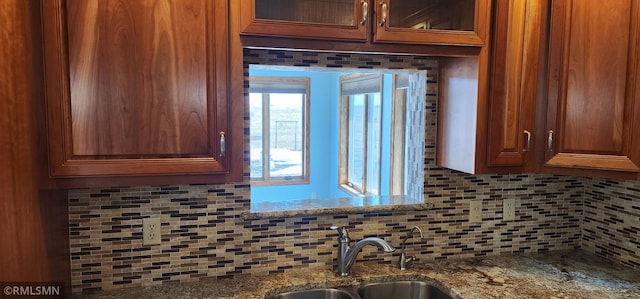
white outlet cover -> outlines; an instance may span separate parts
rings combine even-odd
[[[481,200],[474,200],[470,201],[469,222],[474,223],[482,222],[482,206],[483,204]]]
[[[143,237],[143,245],[157,245],[161,243],[161,225],[160,218],[156,218],[150,217],[152,218],[143,218],[143,231],[142,229]]]
[[[515,201],[514,197],[509,199],[504,199],[503,202],[503,221],[511,221],[515,220]]]

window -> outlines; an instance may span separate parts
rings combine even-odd
[[[250,177],[253,183],[269,185],[286,184],[301,184],[309,182],[309,79],[298,77],[250,77],[250,94],[249,98],[250,116]]]
[[[380,195],[381,154],[382,142],[382,80],[383,76],[378,74],[370,75],[355,74],[340,77],[340,135],[339,158],[339,184],[344,191],[353,195]]]
[[[251,212],[258,212],[305,209],[317,207],[338,207],[364,205],[382,205],[412,202],[421,203],[424,198],[424,155],[427,150],[424,145],[426,110],[426,71],[341,69],[331,70],[303,67],[250,65],[246,81],[247,87],[247,124],[251,158],[247,163],[251,165],[245,174],[251,177]],[[305,120],[307,134],[304,164],[300,164],[300,153],[296,147],[284,146],[281,131],[292,126],[302,115],[309,115]],[[288,117],[277,124],[275,119],[270,121],[268,114],[273,118],[275,111],[274,97],[293,96],[287,102],[301,103],[301,94],[308,94],[305,99],[306,111],[301,113],[298,105],[297,117]],[[285,176],[274,173],[280,169],[293,170],[291,160],[295,160],[297,169],[306,169],[308,179],[302,178],[299,171],[290,172]],[[308,78],[308,82],[297,87],[290,81],[297,78]],[[289,134],[289,140],[300,142],[296,135]],[[274,150],[287,153],[287,155],[273,155]]]

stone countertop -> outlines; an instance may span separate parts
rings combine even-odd
[[[167,283],[158,286],[131,288],[112,291],[104,291],[89,295],[76,294],[73,298],[80,299],[157,298],[178,298],[191,299],[195,298],[260,299],[282,292],[322,287],[333,287],[356,286],[371,282],[402,280],[420,280],[433,283],[458,298],[640,298],[640,271],[610,263],[582,251],[566,251],[529,255],[506,255],[466,259],[416,262],[408,271],[402,271],[390,265],[362,262],[354,264],[351,277],[340,277],[326,269],[304,269],[266,276],[256,275],[239,277],[232,279],[203,279],[197,282]]]
[[[434,208],[434,203],[425,203],[422,198],[414,198],[407,196],[372,196],[370,197],[334,198],[326,199],[304,199],[270,202],[272,201],[252,201],[250,212],[241,213],[241,217],[246,220],[267,219],[300,216],[331,215],[346,213],[387,212],[396,211],[429,210]]]

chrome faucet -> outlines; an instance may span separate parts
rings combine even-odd
[[[395,251],[395,247],[383,239],[375,237],[371,237],[365,238],[355,243],[353,247],[350,247],[350,239],[346,227],[332,226],[330,228],[338,231],[338,239],[337,268],[337,272],[342,276],[348,276],[351,267],[355,261],[358,254],[365,245],[373,245],[386,252],[391,252]]]
[[[411,228],[411,229],[406,235],[402,237],[401,248],[401,253],[399,263],[399,268],[402,270],[406,270],[410,262],[417,260],[417,256],[413,256],[407,257],[405,252],[406,246],[405,244],[408,239],[412,237],[415,231],[419,232],[421,238],[425,238],[421,230],[418,226],[415,226]]]

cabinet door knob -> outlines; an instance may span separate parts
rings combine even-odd
[[[382,27],[386,24],[387,20],[388,8],[387,3],[383,2],[381,2],[380,5],[382,10],[381,17],[381,21],[379,25],[381,27]]]
[[[532,135],[530,131],[526,130],[524,130],[525,140],[525,147],[523,150],[523,152],[527,152],[530,151],[531,143],[531,139]]]
[[[552,152],[553,152],[553,140],[554,132],[553,130],[549,130],[548,132],[547,147],[547,151]]]
[[[365,25],[367,21],[368,17],[368,3],[366,0],[362,0],[361,2],[362,8],[362,18],[361,25]]]
[[[220,157],[225,157],[226,150],[225,133],[226,132],[222,131],[219,133],[220,139]]]

